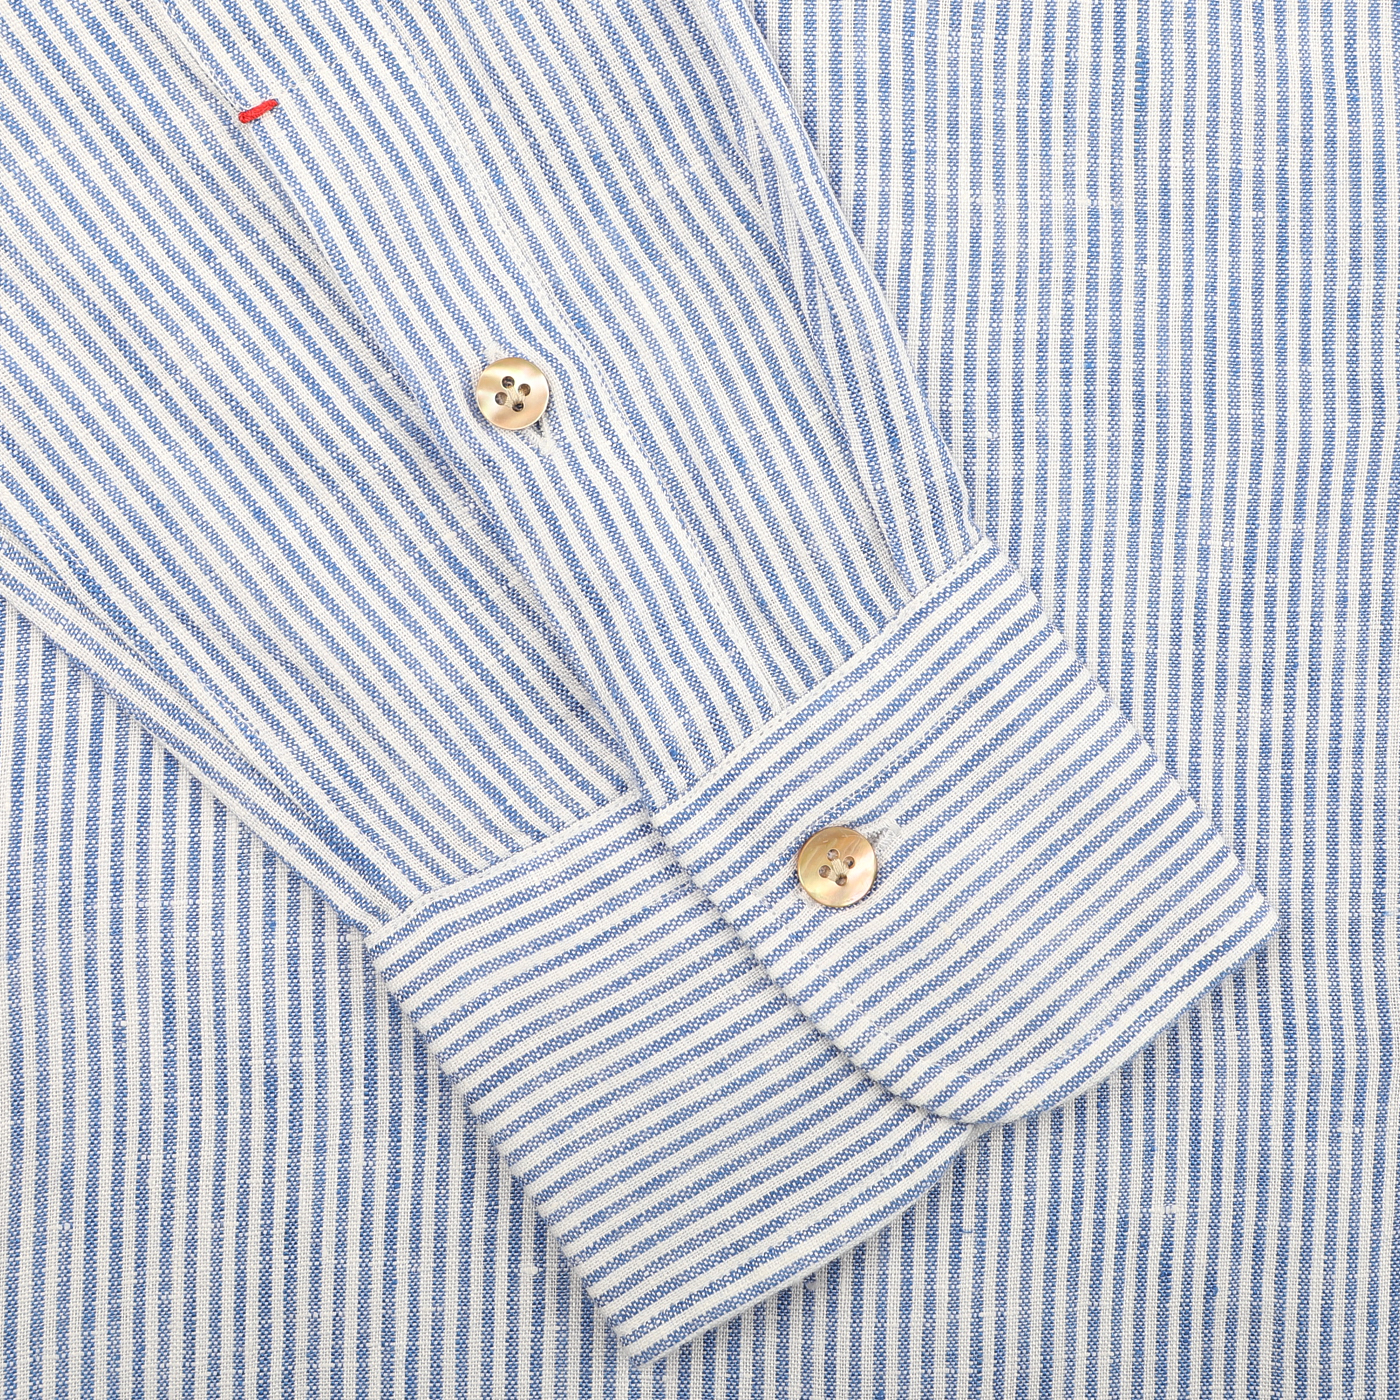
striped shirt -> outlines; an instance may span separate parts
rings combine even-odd
[[[878,1252],[928,1214],[926,1193],[976,1136],[1062,1104],[1140,1106],[1116,1071],[1193,1007],[1235,1005],[1228,975],[1331,854],[1372,892],[1394,792],[1380,725],[1394,576],[1383,574],[1393,442],[1394,304],[1376,271],[1386,180],[1359,181],[1346,251],[1333,208],[1303,242],[1288,191],[1312,186],[1274,97],[1218,145],[1220,84],[1259,100],[1239,54],[1210,51],[1215,77],[1166,70],[1170,31],[1075,44],[1019,17],[1027,48],[985,46],[968,16],[912,15],[896,52],[849,12],[340,4],[265,12],[216,3],[105,14],[18,7],[6,22],[4,587],[15,647],[64,679],[15,687],[18,830],[66,804],[36,753],[77,741],[69,707],[179,768],[171,833],[159,785],[92,767],[82,790],[190,856],[194,791],[239,853],[333,930],[344,919],[403,1023],[421,1033],[628,1362],[678,1376],[718,1340],[813,1323],[798,1280],[895,1219],[858,1257],[887,1260],[888,1319],[934,1316],[937,1285]],[[158,960],[161,1014],[139,1013],[151,1055],[170,1006],[177,1083],[211,999],[200,943],[212,897],[201,880],[200,923],[182,925],[183,964],[133,922],[110,926],[118,954]],[[813,908],[792,881],[792,852],[811,830],[840,819],[873,837],[882,870],[871,898],[846,912]],[[49,988],[50,1041],[111,1082],[121,1019],[100,1010],[114,974],[81,966]],[[553,396],[539,433],[501,435],[476,414],[470,389],[482,363],[512,352],[545,366]],[[188,1125],[136,1148],[149,1186],[123,1198],[122,1231],[161,1239],[192,1188],[178,1161]],[[32,1364],[51,1368],[55,1286],[22,1243],[10,1252]],[[1382,162],[1393,157],[1393,85],[1385,64],[1347,96]],[[209,1387],[210,1322],[172,1343],[165,1289],[148,1284],[151,1349],[184,1348]],[[1388,966],[1356,1016],[1329,1002],[1340,1045],[1383,1044]],[[35,1080],[34,972],[14,986],[17,1082]],[[263,1306],[266,1285],[224,1273],[226,1337]],[[278,961],[257,993],[289,1035],[291,970]],[[290,1094],[282,1136],[323,1143],[327,1127]],[[1209,1357],[1244,1393],[1274,1356]],[[68,1179],[60,1162],[43,1193],[58,1240]],[[239,1060],[230,1039],[196,1056],[207,1081]],[[1229,44],[1298,43],[1285,17]],[[1214,1157],[1185,1152],[1176,1171],[1195,1193]],[[13,1175],[32,1195],[39,1148],[26,1136]],[[1353,1351],[1389,1375],[1369,1315]],[[1360,789],[1318,780],[1347,748]],[[112,819],[96,816],[87,848],[111,853]],[[1287,1292],[1277,1314],[1296,1337],[1301,1305]],[[1074,1366],[1110,1367],[1079,1334]],[[1259,121],[1276,145],[1255,177]],[[1320,251],[1339,284],[1301,270]],[[1346,291],[1347,335],[1324,307]]]

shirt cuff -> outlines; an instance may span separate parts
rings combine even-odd
[[[370,956],[529,1192],[600,1312],[633,1359],[651,1361],[825,1263],[898,1216],[955,1160],[971,1131],[888,1094],[823,1038],[769,980],[654,831],[644,802],[629,795],[547,841],[425,897],[365,939]]]
[[[1268,935],[1274,919],[1248,875],[1205,817],[1072,654],[1006,557],[986,541],[907,603],[885,632],[655,817],[670,846],[777,982],[834,1042],[894,1093],[959,1121],[1005,1120],[1049,1107],[1106,1075],[1147,1043]],[[810,834],[829,825],[853,826],[874,845],[878,870],[870,895],[846,908],[825,908],[802,891],[795,876],[794,854]]]

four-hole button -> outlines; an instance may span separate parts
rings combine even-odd
[[[523,429],[536,422],[544,411],[549,397],[548,385],[541,370],[529,361],[516,357],[505,357],[486,366],[475,385],[477,402],[484,417],[495,426],[509,430]]]
[[[872,845],[860,832],[846,826],[831,826],[819,830],[807,839],[798,852],[796,862],[797,877],[804,891],[819,903],[829,907],[843,907],[857,902],[871,890],[876,873],[876,859]]]

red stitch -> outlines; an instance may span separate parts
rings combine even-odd
[[[278,106],[278,98],[270,98],[238,114],[239,121],[243,123],[249,123]]]

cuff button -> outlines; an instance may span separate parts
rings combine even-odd
[[[876,875],[877,864],[872,844],[854,828],[833,825],[813,833],[803,844],[796,856],[796,876],[804,891],[818,903],[828,907],[839,908],[855,903],[869,893]]]

